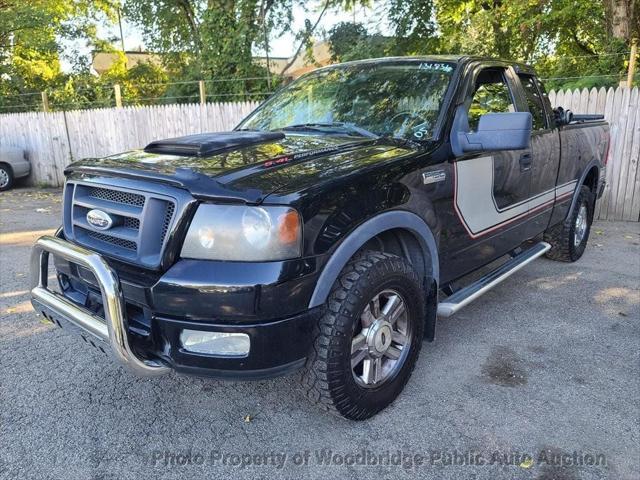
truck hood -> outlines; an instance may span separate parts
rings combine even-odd
[[[319,135],[287,134],[284,138],[260,144],[233,149],[204,157],[158,154],[137,150],[102,158],[89,158],[72,163],[64,172],[68,175],[82,174],[136,178],[157,181],[187,189],[195,198],[233,200],[259,204],[269,194],[286,187],[290,190],[301,189],[364,165],[405,155],[416,148],[392,139],[381,140],[341,135]]]

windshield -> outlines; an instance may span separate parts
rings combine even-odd
[[[455,66],[453,63],[429,61],[404,61],[406,62],[353,64],[320,70],[301,78],[274,95],[240,125],[239,129],[311,131],[333,133],[338,130],[349,135],[396,137],[415,140],[430,140]]]

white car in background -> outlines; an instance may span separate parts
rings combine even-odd
[[[10,189],[13,185],[15,179],[28,176],[31,170],[31,166],[27,158],[25,151],[17,147],[8,146],[0,144],[0,191],[4,191]]]

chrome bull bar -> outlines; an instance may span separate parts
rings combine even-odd
[[[124,299],[118,277],[101,255],[56,237],[43,235],[35,244],[31,256],[31,297],[36,311],[41,311],[43,306],[68,321],[102,341],[109,343],[116,360],[136,374],[144,376],[154,376],[166,374],[171,370],[157,361],[139,358],[133,351],[128,339],[128,327]],[[60,294],[48,289],[48,275],[49,253],[85,268],[92,272],[100,287],[105,315],[104,319],[85,308],[76,304]]]

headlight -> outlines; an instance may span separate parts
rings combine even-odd
[[[300,216],[295,210],[288,207],[273,206],[257,207],[251,206],[202,204],[197,210],[186,237],[181,254],[182,258],[240,261],[268,261],[295,258],[301,256],[302,230]]]

